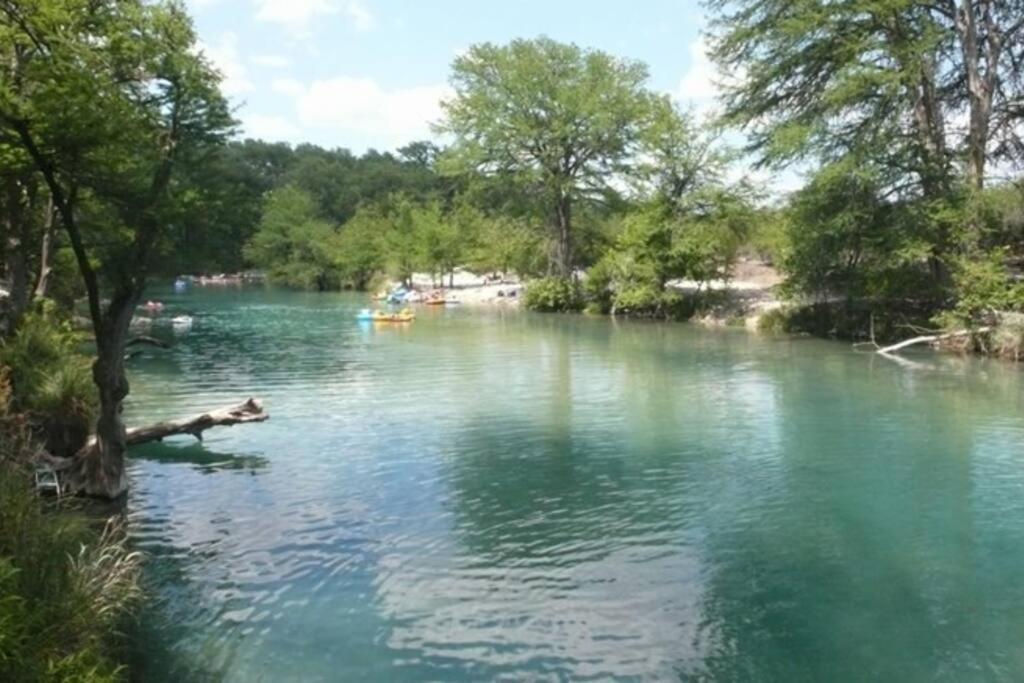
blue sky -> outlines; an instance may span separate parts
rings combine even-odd
[[[509,2],[444,0],[187,0],[196,22],[203,49],[225,76],[224,89],[237,106],[244,135],[294,143],[304,141],[361,152],[369,148],[392,149],[414,139],[430,137],[428,123],[439,116],[438,101],[446,95],[449,67],[453,57],[473,43],[544,35],[643,61],[650,67],[650,87],[671,94],[702,111],[713,104],[713,73],[699,40],[703,14],[697,0],[650,0],[626,4],[604,0],[514,0]]]

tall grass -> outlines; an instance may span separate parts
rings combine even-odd
[[[96,412],[97,396],[92,380],[89,358],[79,351],[84,338],[57,316],[52,306],[45,302],[40,308],[25,315],[14,334],[0,345],[0,367],[6,367],[10,382],[12,409],[26,416],[50,453],[65,457],[73,455],[86,441]]]
[[[35,495],[30,459],[35,450],[32,432],[24,415],[11,411],[10,383],[0,371],[0,681],[38,681],[100,683],[123,680],[126,671],[117,663],[120,625],[138,599],[139,554],[129,551],[123,525],[116,517],[103,523],[85,512],[80,501],[46,501]]]

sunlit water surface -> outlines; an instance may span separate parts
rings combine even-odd
[[[252,289],[166,293],[164,318],[191,312],[195,326],[168,351],[152,350],[131,361],[130,423],[176,416],[258,395],[273,415],[268,423],[208,431],[203,445],[185,436],[133,450],[130,513],[136,541],[149,555],[145,579],[152,598],[136,633],[135,677],[147,681],[550,680],[707,678],[717,680],[1021,680],[1024,669],[1024,386],[1014,365],[910,354],[920,365],[910,368],[827,341],[759,337],[742,331],[467,309],[422,310],[412,326],[372,327],[353,320],[365,297]],[[169,323],[157,322],[156,333],[171,335]]]

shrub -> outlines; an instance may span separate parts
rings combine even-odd
[[[524,305],[530,310],[542,312],[571,312],[580,311],[583,307],[583,296],[579,285],[574,279],[557,277],[547,277],[533,281],[527,286],[523,300]]]
[[[123,680],[125,670],[114,661],[119,623],[138,597],[139,555],[128,551],[123,529],[118,522],[109,522],[102,535],[93,530],[84,515],[61,508],[47,508],[31,489],[31,473],[18,463],[26,458],[11,447],[12,440],[6,439],[0,453],[0,551],[0,681],[76,681],[84,683],[103,683]]]
[[[791,322],[789,313],[781,307],[766,311],[758,317],[757,324],[757,328],[758,332],[769,334],[782,334],[790,332]]]
[[[1024,304],[1024,286],[1013,281],[1006,265],[1006,253],[998,249],[974,258],[961,258],[954,264],[953,277],[957,299],[955,307],[937,316],[936,322],[944,327],[954,327],[978,324],[993,324],[1002,312],[1019,310]]]
[[[11,410],[26,413],[36,427],[45,434],[46,448],[56,455],[71,455],[84,443],[95,415],[97,396],[91,377],[89,359],[78,351],[82,338],[68,324],[57,319],[51,306],[43,306],[41,310],[24,315],[16,333],[0,349],[0,365],[8,368]]]

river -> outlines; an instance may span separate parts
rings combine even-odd
[[[321,681],[704,679],[723,680],[1021,680],[1024,676],[1024,384],[1017,366],[910,352],[917,365],[905,366],[828,341],[759,336],[742,331],[469,308],[423,310],[411,326],[371,326],[353,319],[366,297],[253,288],[157,292],[168,304],[162,318],[187,311],[195,322],[170,350],[148,350],[130,363],[129,423],[182,415],[257,395],[272,414],[267,423],[211,430],[202,444],[183,436],[132,450],[129,510],[135,542],[148,554],[145,582],[151,597],[135,634],[133,665],[140,680]]]

